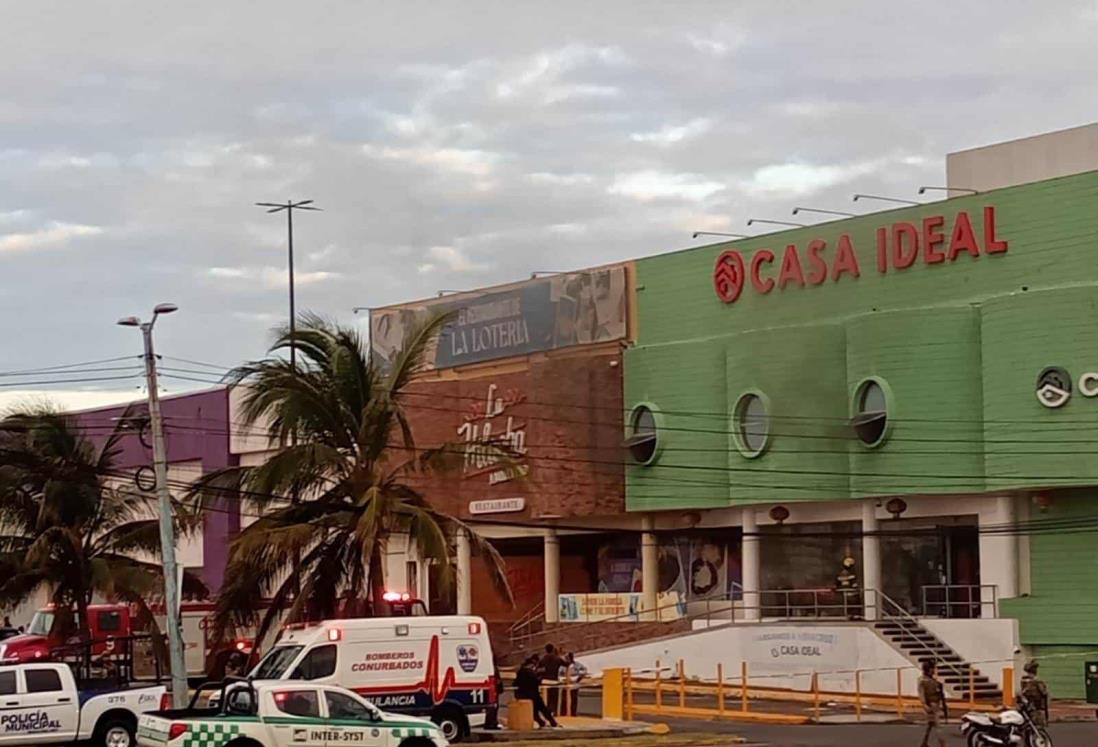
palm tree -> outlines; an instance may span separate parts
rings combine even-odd
[[[81,433],[71,417],[42,404],[13,412],[0,421],[0,568],[3,572],[0,584],[0,606],[18,604],[43,588],[58,611],[52,633],[65,636],[74,625],[83,637],[89,636],[88,606],[96,596],[135,605],[139,621],[152,631],[158,630],[147,600],[162,597],[163,587],[158,522],[153,504],[147,496],[121,486],[124,474],[115,467],[125,416],[100,447]],[[185,593],[201,595],[206,591],[198,578],[184,574]],[[70,613],[76,607],[75,621]]]
[[[233,467],[206,476],[191,490],[200,508],[234,497],[260,517],[241,532],[231,545],[225,582],[218,597],[212,626],[215,637],[256,624],[256,640],[261,640],[279,618],[291,622],[365,613],[369,597],[375,610],[384,608],[384,560],[387,543],[395,533],[405,534],[422,559],[439,565],[443,584],[449,584],[451,544],[457,531],[465,531],[487,565],[495,588],[512,602],[501,558],[493,546],[457,518],[433,508],[416,486],[427,472],[451,469],[461,463],[462,446],[417,449],[406,409],[406,387],[423,368],[424,355],[448,317],[435,317],[407,333],[403,348],[386,371],[374,363],[358,331],[306,313],[297,326],[292,342],[287,330],[279,331],[268,358],[236,368],[230,380],[244,386],[241,427],[267,426],[273,454],[261,465]],[[296,371],[279,353],[293,344],[297,351]]]

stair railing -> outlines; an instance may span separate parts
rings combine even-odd
[[[545,611],[545,602],[542,600],[529,610],[521,617],[511,625],[508,632],[512,644],[530,635],[530,629],[534,627],[540,620],[543,616]]]
[[[911,639],[925,655],[919,658],[928,658],[933,660],[939,671],[948,670],[964,681],[966,673],[954,663],[944,660],[940,654],[920,639],[918,635],[930,635],[937,638],[923,627],[921,623],[898,603],[879,590],[866,590],[875,596],[878,619],[895,623],[905,632],[909,633]]]

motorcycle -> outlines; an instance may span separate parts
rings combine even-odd
[[[996,715],[976,712],[966,713],[961,720],[961,733],[966,738],[968,747],[1053,747],[1053,742],[1047,731],[1037,725],[1033,719],[1030,704],[1023,698],[1018,699],[1018,708],[1005,710]]]

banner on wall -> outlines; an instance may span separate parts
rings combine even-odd
[[[559,618],[561,622],[589,622],[613,620],[617,622],[638,622],[648,611],[644,605],[643,595],[639,593],[594,593],[590,594],[559,594]],[[678,592],[665,592],[658,595],[656,612],[660,621],[679,620],[685,613],[683,601]]]
[[[392,363],[402,347],[405,334],[432,315],[454,312],[454,319],[445,325],[426,356],[428,368],[445,368],[576,345],[622,339],[626,334],[626,279],[624,267],[617,266],[535,279],[497,291],[468,293],[417,304],[371,310],[370,316],[370,344],[372,360],[383,368]]]
[[[754,633],[745,644],[744,658],[769,669],[793,668],[808,671],[820,671],[830,668],[837,668],[857,661],[858,654],[857,639],[857,630],[832,627],[826,629],[777,627],[762,629]]]
[[[727,538],[716,536],[692,536],[688,537],[661,537],[659,544],[659,587],[661,592],[675,592],[684,600],[695,600],[725,598],[740,580],[737,552],[730,552]],[[600,546],[598,557],[599,592],[639,592],[641,573],[639,550],[636,542],[614,542]]]

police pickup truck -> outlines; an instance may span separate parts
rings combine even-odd
[[[140,714],[166,707],[169,700],[164,686],[95,690],[79,690],[71,668],[67,663],[43,663],[0,666],[0,747],[15,747],[52,744],[89,740],[98,747],[132,747],[135,743],[136,726]]]
[[[333,747],[337,745],[354,745],[364,747],[448,747],[448,742],[438,727],[428,720],[386,713],[353,692],[340,687],[295,680],[252,681],[231,678],[219,683],[206,683],[194,693],[189,708],[144,714],[139,720],[137,738],[139,747]],[[203,690],[215,690],[206,700],[203,708]]]

